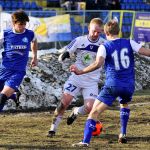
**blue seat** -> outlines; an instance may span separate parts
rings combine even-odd
[[[24,9],[24,5],[22,1],[18,1],[18,2],[17,6],[14,7],[17,7],[19,9]]]
[[[125,4],[121,4],[121,9],[124,10],[126,9],[126,5]]]
[[[9,10],[7,11],[12,10],[12,6],[11,1],[7,1],[9,2],[5,3],[5,10]]]
[[[137,5],[132,4],[130,7],[131,10],[135,10],[136,6]]]
[[[24,5],[24,9],[26,10],[30,10],[30,2],[25,2]]]
[[[135,10],[139,11],[137,10],[140,10],[140,4],[136,4],[135,9]]]
[[[30,6],[31,10],[37,10],[38,8],[37,4],[35,3],[37,2],[31,2]]]
[[[17,3],[12,3],[12,10],[20,9],[21,7],[18,6]]]

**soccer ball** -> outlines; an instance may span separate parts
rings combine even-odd
[[[97,136],[101,134],[103,127],[102,123],[98,121],[97,122],[95,128],[96,129],[92,132],[92,136]]]

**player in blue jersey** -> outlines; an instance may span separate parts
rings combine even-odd
[[[5,103],[9,97],[11,97],[15,91],[17,91],[26,73],[26,68],[30,49],[31,47],[32,53],[31,67],[33,67],[37,65],[37,41],[36,39],[33,31],[26,29],[26,22],[29,22],[29,18],[25,12],[21,10],[13,13],[11,17],[12,21],[13,28],[11,29],[5,30],[1,32],[0,37],[0,42],[3,46],[4,47],[4,51],[2,53],[2,61],[0,67],[0,91],[1,89],[0,98],[0,112],[5,104]]]
[[[75,119],[76,119],[77,115],[83,115],[89,113],[91,109],[95,99],[98,94],[98,84],[100,76],[100,70],[102,69],[98,69],[94,71],[80,76],[76,75],[73,73],[66,82],[64,86],[64,91],[62,97],[62,98],[54,113],[54,115],[50,129],[47,136],[51,137],[55,134],[58,127],[62,119],[64,113],[74,97],[76,97],[80,92],[83,96],[84,102],[84,105],[80,107],[76,107],[68,118],[67,123],[68,125],[72,124]],[[104,39],[100,37],[101,32],[103,32],[103,23],[101,19],[99,18],[95,18],[91,20],[89,27],[89,34],[87,35],[78,37],[71,42],[66,48],[66,51],[59,57],[62,61],[70,57],[71,54],[76,53],[76,64],[80,69],[84,68],[90,64],[95,61],[97,51],[100,44],[104,43]]]
[[[128,104],[131,101],[135,86],[134,84],[135,80],[134,65],[134,52],[147,56],[150,56],[150,49],[146,49],[144,48],[139,44],[132,40],[128,39],[119,38],[118,36],[119,32],[119,27],[118,23],[114,20],[110,20],[104,27],[104,31],[106,35],[106,37],[108,41],[99,47],[96,59],[96,61],[92,64],[85,68],[81,70],[80,68],[78,69],[76,65],[72,65],[70,68],[71,71],[79,75],[93,71],[98,68],[105,64],[106,77],[104,86],[97,97],[93,105],[93,107],[91,111],[85,124],[84,135],[82,142],[76,143],[72,145],[82,147],[88,146],[90,142],[92,133],[95,128],[95,125],[98,118],[99,113],[100,114],[110,106],[111,106],[117,97],[120,103],[120,114],[121,130],[119,136],[118,142],[121,143],[127,143],[126,132],[130,111]]]

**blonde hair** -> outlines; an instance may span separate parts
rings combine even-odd
[[[114,20],[111,20],[107,22],[104,26],[104,32],[107,33],[108,33],[112,35],[118,35],[120,30],[118,22]]]
[[[103,26],[103,22],[101,18],[93,18],[90,22],[89,26],[91,24],[96,24],[100,26],[100,27]]]

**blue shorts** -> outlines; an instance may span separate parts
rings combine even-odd
[[[8,86],[15,90],[16,91],[20,85],[26,73],[25,71],[7,70],[9,69],[4,68],[0,68],[0,91],[2,90],[4,86]]]
[[[97,97],[97,99],[101,101],[106,104],[106,105],[111,106],[112,104],[116,99],[118,96],[118,102],[119,100],[120,104],[125,104],[131,101],[132,100],[132,96],[134,92],[134,86],[130,87],[126,87],[114,86],[104,86]]]

